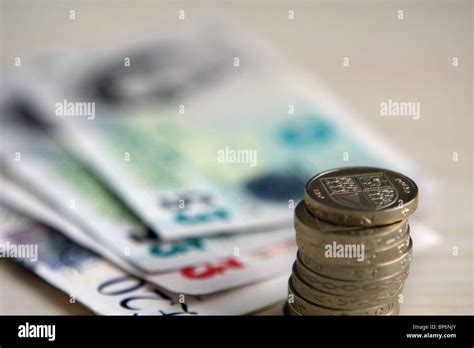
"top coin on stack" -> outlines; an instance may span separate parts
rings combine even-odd
[[[411,258],[412,244],[407,217],[414,212],[418,204],[418,188],[412,180],[401,174],[389,170],[369,167],[350,167],[327,171],[315,176],[306,183],[304,201],[300,202],[295,210],[295,221],[296,238],[299,249],[292,276],[289,281],[289,294],[287,310],[290,315],[389,315],[398,314],[399,306],[397,298],[403,289],[404,282],[408,275]]]
[[[307,207],[315,216],[338,225],[351,226],[375,226],[389,224],[405,219],[416,210],[418,203],[418,188],[412,180],[401,174],[388,170],[369,167],[350,167],[327,171],[315,176],[306,183],[304,200]]]

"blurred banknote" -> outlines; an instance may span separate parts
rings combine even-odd
[[[198,36],[164,40],[94,55],[71,59],[57,71],[34,74],[36,82],[30,80],[26,92],[44,122],[55,131],[56,136],[106,183],[145,223],[163,239],[169,240],[279,226],[291,223],[294,203],[301,199],[303,185],[311,175],[327,168],[351,165],[371,165],[401,170],[420,182],[425,181],[415,167],[347,111],[322,88],[282,65],[266,53],[256,54],[257,49],[239,45],[238,40]]]
[[[124,258],[108,249],[109,245],[100,239],[95,239],[93,234],[85,234],[82,229],[77,227],[35,196],[23,189],[7,178],[0,176],[0,184],[2,188],[0,192],[0,198],[3,203],[13,207],[40,222],[49,225],[75,242],[95,252],[128,272],[149,282],[177,293],[181,293],[199,295],[211,293],[247,284],[284,273],[288,270],[296,252],[295,242],[288,237],[285,238],[286,242],[279,242],[269,237],[273,244],[260,245],[260,250],[249,253],[240,253],[240,248],[236,246],[230,248],[232,256],[224,257],[215,257],[210,251],[206,256],[207,262],[188,263],[186,267],[180,267],[175,272],[145,273],[135,267]],[[225,236],[221,239],[230,239],[234,242],[243,242],[250,243],[257,238],[243,238],[247,236]],[[264,240],[268,232],[250,236],[259,236]],[[290,235],[291,231],[287,229],[286,236]],[[174,244],[184,246],[185,242]],[[250,249],[254,250],[255,245],[251,245]]]
[[[197,237],[171,242],[162,242],[83,165],[62,149],[60,145],[50,138],[44,129],[37,125],[18,110],[4,107],[0,123],[4,133],[3,145],[0,154],[2,161],[2,172],[36,193],[54,208],[77,224],[101,243],[142,271],[149,273],[167,271],[222,257],[227,257],[263,248],[273,244],[290,240],[293,234],[290,228],[271,231],[250,231],[246,233],[211,237]]]
[[[245,314],[278,302],[285,296],[285,284],[288,274],[246,286],[210,295],[197,297],[173,293],[148,283],[144,280],[133,276],[115,267],[89,250],[76,244],[60,233],[52,228],[34,221],[18,213],[4,205],[0,205],[1,223],[0,228],[1,244],[7,246],[12,257],[34,273],[61,290],[69,296],[82,303],[96,313],[106,315],[184,315],[201,314],[214,315]],[[25,252],[28,246],[37,246],[38,255],[23,255],[18,252],[20,245]]]

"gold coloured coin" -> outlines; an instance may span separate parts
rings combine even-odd
[[[416,209],[418,204],[418,187],[411,179],[399,173],[385,169],[370,167],[348,167],[330,170],[319,174],[309,180],[305,187],[305,193],[304,198],[306,206],[311,213],[323,220],[339,225],[350,226],[373,226],[384,225],[407,219]]]
[[[366,251],[373,250],[379,250],[389,248],[408,235],[408,224],[406,219],[389,225],[368,228],[340,226],[329,223],[322,220],[311,214],[306,208],[304,201],[302,201],[295,207],[294,220],[294,224],[296,232],[296,239],[304,243],[308,243],[313,245],[322,246],[335,242],[341,244],[349,244],[364,243]]]
[[[397,258],[407,252],[410,246],[410,236],[408,233],[404,239],[397,241],[397,243],[386,249],[374,251],[367,251],[363,242],[350,244],[346,243],[338,243],[334,241],[322,247],[311,244],[297,239],[297,244],[301,252],[312,259],[316,263],[323,265],[335,265],[359,267],[366,267],[389,262]]]
[[[298,273],[294,265],[293,267],[293,273],[291,278],[291,282],[296,292],[309,302],[325,307],[343,310],[356,310],[381,305],[387,302],[397,300],[399,295],[403,289],[403,283],[395,287],[379,293],[365,294],[357,296],[351,296],[337,295],[312,288]]]
[[[365,267],[358,267],[324,264],[318,262],[313,260],[310,255],[306,255],[302,250],[298,250],[298,258],[306,267],[315,272],[328,277],[341,280],[358,281],[372,281],[391,276],[408,269],[411,261],[412,253],[412,240],[410,239],[408,250],[397,258],[385,263],[376,264]]]
[[[383,315],[387,315],[392,312],[394,308],[399,303],[395,300],[379,305],[357,310],[343,310],[333,309],[317,305],[306,300],[299,294],[295,291],[291,282],[291,280],[288,285],[289,288],[288,291],[290,295],[293,295],[294,302],[291,304],[295,311],[303,315],[347,315],[352,316],[369,315],[378,316]]]
[[[376,293],[383,292],[401,286],[408,276],[409,272],[409,268],[408,268],[401,272],[387,277],[372,281],[356,281],[340,280],[321,275],[311,270],[304,265],[300,259],[300,254],[295,262],[297,272],[304,280],[314,288],[322,291],[329,292],[336,295],[355,296],[368,296]]]

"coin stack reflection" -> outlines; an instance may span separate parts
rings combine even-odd
[[[408,275],[412,254],[412,242],[407,218],[416,209],[418,202],[418,188],[412,180],[401,174],[389,170],[367,167],[354,167],[331,170],[317,175],[306,184],[304,200],[299,203],[295,209],[294,221],[298,251],[288,286],[288,300],[285,307],[288,315],[397,315],[399,311],[401,293]]]

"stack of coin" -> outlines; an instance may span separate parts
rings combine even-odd
[[[308,181],[305,188],[305,198],[296,206],[294,220],[298,250],[297,259],[293,266],[293,271],[289,281],[289,292],[286,310],[289,315],[397,315],[399,311],[399,299],[408,275],[412,252],[412,243],[407,217],[416,210],[418,199],[418,188],[412,180],[403,175],[389,170],[367,167],[351,167],[331,170],[317,175]]]

